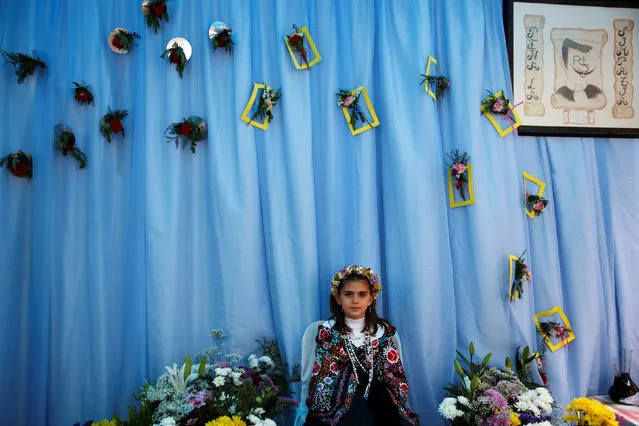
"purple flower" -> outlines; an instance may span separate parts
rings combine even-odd
[[[506,400],[502,394],[497,391],[493,389],[488,389],[477,399],[482,403],[487,405],[493,410],[503,410],[507,408],[508,404]]]
[[[280,397],[279,400],[281,403],[286,404],[290,404],[296,406],[296,407],[299,406],[299,402],[291,398],[287,397]]]
[[[487,420],[487,425],[492,426],[510,426],[510,421],[511,413],[508,411],[500,411],[490,416]]]
[[[505,104],[503,99],[500,98],[496,100],[492,107],[492,110],[497,113],[501,113],[506,109]]]

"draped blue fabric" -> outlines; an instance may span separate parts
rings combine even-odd
[[[145,25],[138,1],[0,1],[0,47],[8,51],[37,52],[49,67],[18,86],[11,65],[0,69],[1,155],[22,149],[33,154],[34,180],[17,179],[4,169],[0,175],[0,406],[3,425],[63,425],[125,413],[133,392],[172,363],[209,346],[208,329],[224,328],[229,336],[226,350],[246,354],[256,349],[255,338],[276,336],[288,365],[299,363],[301,336],[308,323],[329,316],[328,284],[334,271],[352,262],[371,266],[382,275],[380,310],[400,331],[410,386],[410,403],[427,425],[444,424],[437,412],[443,386],[454,379],[453,355],[474,340],[478,353],[492,352],[495,366],[522,345],[537,346],[533,315],[559,304],[569,317],[577,339],[566,349],[549,354],[547,368],[554,397],[563,405],[576,396],[607,391],[622,347],[639,349],[635,266],[639,263],[638,140],[499,136],[477,109],[486,89],[511,91],[500,0],[467,0],[461,3],[432,0],[232,1],[220,2],[168,1],[171,20],[156,34]],[[444,155],[455,147],[469,152],[473,163],[476,205],[449,209]],[[353,138],[334,96],[339,88],[352,89],[365,84],[382,125]],[[282,89],[282,99],[266,132],[239,121],[255,82]],[[310,72],[294,70],[282,39],[294,24],[308,26],[323,58]],[[165,142],[165,127],[194,114],[208,121],[209,135],[193,155]],[[549,208],[536,220],[526,218],[522,204],[522,174],[524,170],[548,183]],[[508,304],[508,255],[524,252],[535,279],[520,301]],[[439,60],[439,70],[452,80],[451,90],[435,104],[419,84],[429,53]],[[69,125],[89,160],[86,170],[54,149],[54,125]],[[170,37],[187,37],[194,49],[182,80],[161,55]],[[98,122],[108,107],[129,109],[124,138],[116,136],[110,145],[99,133]],[[217,19],[230,24],[237,44],[232,57],[212,50],[206,30]],[[120,26],[143,36],[130,55],[116,55],[107,47],[107,34]],[[73,100],[72,81],[90,83],[96,106],[82,107]],[[639,377],[638,361],[632,375]]]

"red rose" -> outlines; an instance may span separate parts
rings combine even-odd
[[[407,395],[408,393],[408,387],[406,383],[400,383],[400,390],[403,394]]]
[[[313,366],[312,374],[315,375],[317,375],[318,374],[320,370],[320,366],[318,362],[315,362]]]
[[[319,332],[319,336],[320,340],[326,340],[328,336],[328,333],[326,329],[322,328]]]
[[[397,351],[394,349],[390,349],[387,354],[387,359],[389,363],[393,364],[397,363],[399,359],[399,355]]]
[[[371,345],[373,348],[377,348],[379,346],[379,342],[378,339],[374,339],[371,341]]]
[[[112,41],[113,48],[114,47],[118,49],[122,49],[122,46],[121,41],[119,37],[114,37]]]
[[[154,15],[159,17],[163,15],[166,11],[166,5],[161,3],[156,3],[152,5],[151,6],[152,10],[154,14]]]
[[[222,37],[218,37],[216,40],[217,46],[220,47],[225,47],[227,45],[227,41],[223,38]]]
[[[295,34],[289,38],[289,44],[292,45],[296,45],[301,42],[302,42],[302,36],[298,34]]]
[[[65,150],[70,150],[72,149],[74,145],[74,141],[69,141],[64,147]]]
[[[339,371],[337,366],[334,362],[330,364],[330,367],[329,367],[332,373],[338,373],[338,371]]]
[[[180,124],[179,131],[183,136],[188,137],[190,134],[192,130],[190,124],[187,122],[182,122],[184,123]]]
[[[28,163],[21,161],[20,161],[16,163],[14,168],[11,168],[11,171],[14,175],[19,177],[28,175],[29,167]]]
[[[86,100],[89,98],[89,94],[86,92],[77,92],[75,95],[75,97],[76,99],[81,101]]]
[[[548,381],[546,373],[540,371],[539,373],[541,377],[542,381],[545,386],[548,386]]]
[[[169,58],[171,63],[179,63],[180,61],[180,56],[178,53],[174,52],[170,54]]]
[[[123,130],[123,127],[120,121],[121,120],[114,119],[110,121],[109,120],[109,125],[112,132],[117,134],[118,133]]]

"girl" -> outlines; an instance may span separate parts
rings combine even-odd
[[[372,426],[419,425],[419,417],[407,408],[408,386],[401,359],[399,338],[394,327],[385,319],[378,317],[376,310],[376,299],[382,290],[379,278],[372,269],[352,264],[337,272],[330,283],[330,307],[333,315],[330,320],[311,324],[304,333],[302,354],[302,397],[295,424],[297,426]]]

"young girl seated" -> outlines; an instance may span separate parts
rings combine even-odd
[[[308,327],[304,335],[302,353],[302,397],[295,425],[316,426],[332,425],[347,426],[363,425],[370,426],[419,425],[419,417],[407,408],[408,385],[402,363],[400,341],[395,329],[388,321],[377,316],[376,299],[382,290],[379,278],[372,269],[356,265],[351,265],[337,272],[330,283],[330,307],[333,315],[330,320],[315,322]]]

